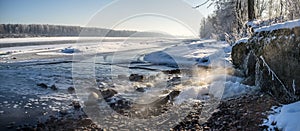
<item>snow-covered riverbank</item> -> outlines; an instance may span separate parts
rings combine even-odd
[[[112,100],[124,99],[133,102],[138,102],[159,96],[164,96],[166,91],[179,90],[181,93],[174,99],[175,104],[179,104],[187,102],[196,102],[207,100],[210,95],[221,98],[228,98],[251,92],[255,92],[256,88],[244,85],[240,83],[242,79],[236,76],[232,76],[234,71],[231,65],[230,58],[231,47],[227,43],[210,40],[200,41],[188,40],[156,39],[146,40],[143,39],[139,40],[117,40],[113,42],[93,43],[95,42],[72,44],[47,45],[16,47],[1,48],[0,52],[9,52],[0,56],[1,86],[1,105],[0,117],[3,124],[1,127],[6,126],[13,122],[17,125],[29,120],[33,123],[38,119],[42,121],[41,116],[46,117],[62,111],[69,110],[74,107],[68,105],[74,101],[79,101],[84,100],[71,93],[69,89],[74,86],[74,72],[72,76],[72,64],[84,62],[93,65],[95,70],[93,78],[97,81],[98,86],[102,88],[115,90],[118,94]],[[143,82],[136,82],[128,81],[128,77],[132,74],[140,74],[147,79]],[[13,115],[13,112],[19,112],[20,116],[30,115],[30,117],[26,117],[17,121],[18,117]],[[171,71],[178,69],[182,71],[175,74],[161,73],[164,71]],[[76,58],[82,55],[87,55],[89,59],[82,61]],[[79,75],[76,79],[85,80],[91,76]],[[22,98],[22,100],[16,99],[7,99],[9,95],[14,98]],[[49,87],[48,89],[42,88],[41,83]],[[191,73],[184,74],[185,70],[189,70]],[[55,84],[55,88],[51,87]]]

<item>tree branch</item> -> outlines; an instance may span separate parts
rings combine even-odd
[[[198,8],[208,3],[210,0],[206,0],[205,2],[201,4],[194,7],[192,8]]]

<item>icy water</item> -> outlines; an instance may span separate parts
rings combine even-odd
[[[1,56],[0,71],[0,126],[1,130],[8,129],[10,125],[15,126],[15,125],[30,124],[32,125],[39,121],[44,121],[48,116],[57,114],[61,110],[72,108],[72,106],[69,106],[72,101],[77,100],[76,94],[68,91],[69,86],[74,88],[72,74],[72,65],[73,57],[68,54],[61,54],[60,50],[73,44],[65,44],[67,45],[45,46],[14,47],[2,49],[13,53]],[[112,59],[116,55],[110,50],[105,53],[99,52],[95,59],[97,61],[94,63],[96,78],[99,83],[102,83],[112,77],[128,75],[129,73],[148,74],[155,74],[159,71],[140,69],[129,69],[128,66],[134,66],[136,65],[128,63],[126,55],[132,56],[133,55],[138,55],[143,49],[133,50],[122,52],[122,59],[115,58],[113,62]],[[39,83],[43,83],[49,86],[54,85],[59,89],[53,90],[49,88],[45,89],[38,86]],[[146,64],[138,62],[137,64],[144,66]],[[163,66],[152,67],[158,69],[163,67]],[[124,70],[130,70],[130,72],[124,72]],[[164,67],[165,69],[172,69],[168,67]],[[152,49],[148,49],[143,51],[144,52]],[[166,47],[158,47],[162,49]],[[153,48],[153,50],[157,50],[157,48]],[[83,78],[87,76],[82,76]]]
[[[112,88],[118,91],[118,95],[131,101],[148,102],[161,95],[167,90],[180,89],[181,93],[176,101],[178,104],[191,99],[200,100],[206,97],[199,97],[199,94],[207,94],[210,86],[214,86],[213,79],[217,79],[216,81],[223,79],[222,75],[226,75],[226,70],[231,69],[230,58],[230,47],[226,44],[222,42],[210,41],[197,41],[199,42],[176,40],[152,40],[151,42],[147,41],[121,42],[108,42],[104,45],[99,47],[95,43],[91,43],[75,45],[70,44],[50,46],[39,46],[17,47],[1,49],[1,52],[10,51],[10,53],[0,56],[0,126],[1,130],[8,129],[11,125],[34,124],[39,121],[42,122],[51,115],[57,115],[59,111],[74,108],[69,104],[73,101],[79,100],[75,93],[68,91],[69,87],[76,87],[74,80],[83,80],[82,83],[87,79],[97,82],[94,88],[103,87],[107,87]],[[238,82],[242,79],[232,76],[226,78],[228,82],[224,83],[226,87],[245,87]],[[161,72],[177,69],[188,69],[192,72],[191,67],[197,70],[189,74],[167,75]],[[132,74],[139,74],[145,76],[146,82],[131,82],[127,79]],[[215,64],[216,72],[205,70],[201,67],[210,67],[215,60],[222,65]],[[45,83],[48,87],[55,85],[57,90],[41,88],[38,83]],[[71,48],[67,51],[73,51],[72,49],[81,50],[72,54],[61,52],[66,48]],[[135,91],[137,87],[142,87],[146,89],[144,93]],[[85,75],[79,75],[75,72],[83,73],[91,69],[92,73]],[[78,69],[73,67],[80,64],[84,66]],[[221,50],[223,55],[214,55]],[[81,52],[87,52],[85,55]],[[81,56],[85,56],[83,60]],[[176,80],[180,77],[180,81]],[[95,49],[98,52],[94,53]]]
[[[72,86],[71,71],[71,64],[44,65],[4,64],[6,65],[1,65],[0,76],[1,74],[0,80],[1,84],[0,95],[1,95],[0,100],[1,104],[0,107],[1,113],[0,119],[1,127],[5,127],[8,123],[15,122],[16,124],[20,124],[25,122],[30,124],[35,123],[38,119],[35,117],[46,115],[51,111],[55,111],[59,110],[63,108],[67,108],[67,104],[70,100],[74,99],[74,95],[67,93],[67,87]],[[54,84],[59,88],[56,92],[50,89],[44,89],[37,86],[37,83],[45,83],[49,85]]]

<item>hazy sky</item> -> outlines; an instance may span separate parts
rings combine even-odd
[[[0,23],[10,23],[33,24],[49,24],[68,25],[91,26],[106,28],[121,29],[145,31],[158,31],[168,33],[175,35],[189,35],[197,33],[201,19],[201,15],[206,16],[212,12],[213,8],[206,9],[207,5],[197,9],[191,8],[194,6],[202,3],[207,0],[118,0],[45,0],[0,0]]]

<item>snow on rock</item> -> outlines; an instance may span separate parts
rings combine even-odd
[[[272,108],[273,112],[270,116],[269,114],[267,121],[266,119],[262,125],[268,126],[269,128],[269,130],[273,130],[274,128],[278,128],[279,130],[290,131],[299,131],[300,129],[300,120],[299,122],[300,114],[300,101],[294,103],[282,106],[283,107],[274,107]]]
[[[199,42],[194,42],[187,44],[183,44],[171,47],[161,51],[153,52],[144,56],[144,60],[153,64],[162,65],[166,65],[174,67],[181,67],[197,65],[202,66],[212,66],[217,64],[215,63],[219,63],[225,65],[229,65],[225,62],[229,60],[225,59],[230,57],[231,56],[226,53],[230,53],[232,48],[229,44],[223,42],[207,41],[207,43],[201,41]]]
[[[300,26],[300,19],[295,20],[282,23],[275,24],[270,26],[266,26],[256,29],[255,30],[256,34],[257,33],[264,31],[272,31],[280,29],[286,29],[284,28],[289,29],[291,29],[295,27]]]
[[[197,86],[188,86],[190,87],[186,87],[182,89],[180,95],[175,98],[175,102],[178,104],[179,104],[190,101],[198,100],[202,100],[209,99],[209,96],[205,94],[208,94],[209,92],[209,88],[208,88],[204,86],[201,87]]]
[[[234,44],[236,45],[242,43],[247,43],[249,39],[250,38],[243,38],[239,40]]]
[[[184,103],[182,102],[199,101],[204,101],[208,99],[212,96],[213,96],[220,99],[225,99],[237,97],[243,95],[252,93],[258,90],[258,87],[245,85],[240,83],[242,79],[237,77],[232,76],[224,75],[215,76],[215,74],[211,74],[210,77],[214,77],[211,79],[213,79],[212,83],[208,83],[204,84],[205,82],[205,81],[201,82],[203,85],[200,86],[198,85],[187,86],[179,88],[181,92],[177,98],[175,99],[177,104]],[[205,78],[208,79],[210,78]]]
[[[261,25],[261,20],[253,20],[255,21],[250,21],[245,24],[249,27],[255,28],[259,27],[260,23]]]

